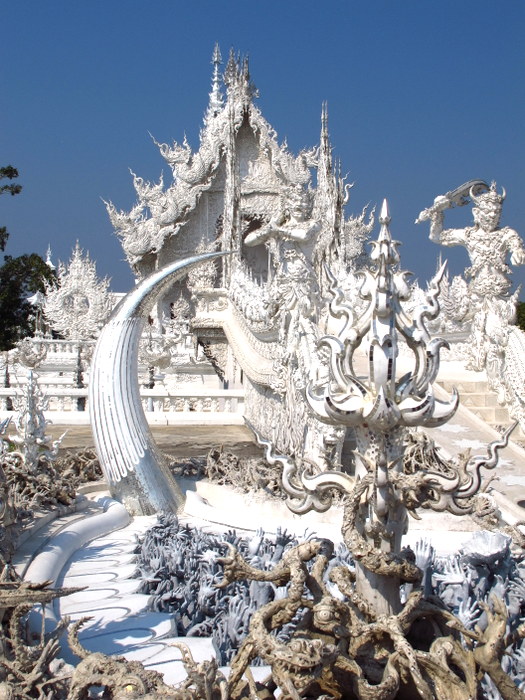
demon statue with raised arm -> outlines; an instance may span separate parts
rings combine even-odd
[[[502,207],[506,194],[504,189],[498,194],[495,181],[490,186],[479,180],[467,182],[457,189],[435,198],[433,205],[421,212],[416,222],[430,221],[430,241],[447,246],[463,245],[466,249],[472,264],[464,271],[467,279],[470,311],[468,318],[471,324],[469,367],[477,371],[486,369],[488,374],[500,372],[506,343],[508,324],[514,320],[517,293],[510,295],[511,281],[507,258],[514,265],[525,264],[525,249],[518,232],[509,227],[500,227]],[[462,228],[444,229],[444,213],[446,209],[467,204],[470,200],[473,205],[473,225]]]

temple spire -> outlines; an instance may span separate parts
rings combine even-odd
[[[326,207],[330,206],[330,203],[334,201],[333,193],[335,184],[332,172],[332,149],[330,143],[328,129],[328,112],[327,103],[323,101],[321,116],[321,127],[317,169],[317,187],[319,200],[324,202],[325,211],[327,211]],[[335,214],[333,210],[329,216],[332,221]]]
[[[327,102],[322,102],[321,123],[320,146],[320,161],[324,162],[327,173],[331,171],[331,147],[329,139],[328,124],[328,109]]]
[[[222,57],[220,51],[219,44],[216,42],[214,49],[212,60],[213,70],[212,85],[212,89],[209,96],[210,98],[207,117],[215,117],[222,108],[223,106],[223,98],[221,88],[220,72],[220,67],[222,64]]]
[[[382,203],[382,205],[379,217],[379,223],[384,227],[388,228],[391,220],[388,202],[389,201],[385,198]],[[390,238],[390,233],[388,230],[388,235]],[[386,233],[386,231],[383,232]]]
[[[322,128],[321,129],[321,141],[326,140],[328,143],[328,109],[326,100],[322,103],[321,124]]]

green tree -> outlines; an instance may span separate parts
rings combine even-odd
[[[14,257],[5,254],[0,270],[0,351],[7,351],[14,347],[19,340],[32,334],[34,327],[34,308],[28,300],[30,296],[38,291],[45,292],[45,281],[52,282],[57,279],[54,272],[39,255],[33,253]],[[12,180],[18,177],[18,170],[10,165],[0,168],[0,180],[4,178]],[[8,193],[12,195],[19,194],[22,188],[18,182],[0,186],[0,195]],[[6,227],[0,227],[0,251],[4,252],[9,235]]]

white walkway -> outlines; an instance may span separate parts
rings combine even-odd
[[[143,534],[156,520],[155,516],[134,518],[132,522],[124,528],[98,538],[85,545],[72,556],[59,577],[58,584],[68,587],[86,586],[86,590],[60,599],[57,612],[62,616],[68,615],[72,621],[88,616],[92,618],[80,630],[79,639],[83,647],[89,651],[99,651],[111,655],[123,655],[129,660],[140,660],[147,668],[163,672],[166,683],[175,684],[185,679],[186,673],[182,664],[180,651],[169,643],[174,640],[188,643],[195,661],[213,658],[214,654],[213,646],[210,639],[177,639],[172,617],[168,614],[148,612],[149,596],[139,593],[140,579],[132,578],[135,571],[134,556],[137,535]],[[64,659],[74,663],[75,659],[69,652]]]

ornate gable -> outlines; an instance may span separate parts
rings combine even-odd
[[[112,300],[109,291],[109,282],[107,278],[100,280],[97,275],[95,263],[85,254],[77,242],[68,266],[63,263],[59,263],[58,270],[58,287],[48,285],[43,309],[46,319],[52,328],[67,339],[78,340],[86,340],[97,337],[112,308]]]
[[[257,93],[250,79],[247,60],[238,58],[231,53],[221,82],[219,72],[221,57],[217,46],[213,58],[214,69],[209,104],[200,135],[200,148],[194,153],[186,140],[171,145],[155,142],[171,171],[172,183],[165,187],[162,176],[158,183],[148,183],[132,172],[138,203],[128,212],[118,211],[112,203],[107,203],[108,212],[133,271],[141,277],[175,259],[193,251],[204,243],[212,244],[219,228],[223,248],[239,244],[247,229],[254,226],[254,221],[268,221],[282,205],[284,193],[291,187],[311,187],[312,170],[320,164],[320,148],[305,150],[295,156],[288,151],[286,144],[279,145],[276,134],[254,103]]]

